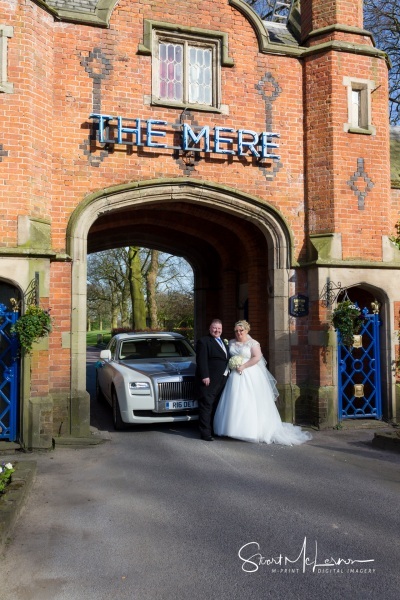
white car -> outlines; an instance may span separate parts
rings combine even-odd
[[[106,399],[113,409],[113,421],[115,429],[124,429],[127,424],[137,424],[196,420],[198,416],[198,403],[195,397],[195,352],[189,341],[180,334],[163,332],[157,333],[125,333],[114,335],[106,349],[100,352],[100,359],[96,366],[96,392],[99,400]]]

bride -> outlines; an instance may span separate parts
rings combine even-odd
[[[231,373],[221,396],[214,418],[214,431],[216,435],[230,437],[252,442],[276,443],[286,445],[296,445],[301,444],[311,439],[311,435],[300,428],[289,423],[283,423],[275,404],[278,394],[275,380],[266,367],[266,362],[261,353],[260,344],[249,335],[250,327],[248,321],[242,320],[236,323],[234,329],[236,339],[230,340],[229,345]]]

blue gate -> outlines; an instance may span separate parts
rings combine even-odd
[[[17,421],[19,374],[18,343],[16,337],[11,335],[10,330],[11,326],[16,322],[19,316],[19,312],[9,311],[4,304],[0,304],[0,440],[4,440],[15,441],[17,436]]]
[[[349,348],[342,343],[338,332],[339,399],[338,405],[339,413],[339,421],[346,419],[368,418],[381,419],[382,414],[380,356],[379,329],[381,322],[377,313],[370,314],[365,307],[362,312],[363,322],[361,330],[355,340],[355,345]]]

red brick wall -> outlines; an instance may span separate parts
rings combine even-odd
[[[387,70],[385,62],[375,58],[334,52],[310,57],[306,62],[306,110],[305,115],[307,147],[306,159],[309,227],[311,233],[338,232],[342,233],[343,259],[363,258],[374,261],[382,259],[382,245],[381,236],[389,234],[390,195],[389,180],[390,162],[388,144],[386,93]],[[372,125],[376,127],[376,135],[369,136],[347,133],[343,128],[348,119],[347,91],[343,83],[343,76],[374,80],[377,89],[372,95]],[[363,160],[365,173],[374,184],[366,196],[363,210],[359,209],[357,196],[347,183],[357,172],[359,159]],[[360,191],[366,190],[365,180],[360,176],[355,183]]]
[[[58,22],[34,4],[22,5],[10,49],[10,73],[18,72],[14,78],[15,94],[0,96],[0,108],[6,116],[15,115],[10,134],[9,160],[5,161],[7,184],[3,192],[10,200],[1,245],[16,246],[16,216],[23,213],[52,219],[53,249],[65,252],[65,229],[72,211],[87,194],[107,186],[134,180],[162,177],[179,177],[183,174],[168,151],[161,153],[157,160],[117,151],[96,167],[91,166],[81,147],[87,142],[87,125],[93,97],[93,81],[80,63],[98,46],[111,63],[110,76],[101,81],[101,109],[104,113],[157,118],[174,121],[179,110],[143,106],[143,97],[151,93],[151,57],[136,54],[143,35],[143,18],[165,20],[165,1],[139,3],[119,2],[112,15],[109,30]],[[383,61],[341,53],[310,58],[306,63],[306,126],[308,134],[309,205],[318,220],[315,231],[320,232],[346,227],[349,234],[344,243],[346,257],[353,257],[361,252],[360,247],[353,248],[351,239],[355,230],[366,232],[365,258],[379,258],[370,243],[372,224],[378,219],[378,236],[387,232],[387,160],[385,116],[386,68]],[[192,19],[198,27],[213,27],[229,33],[229,52],[235,62],[234,68],[222,67],[222,99],[230,108],[230,115],[199,115],[203,124],[249,128],[261,131],[265,128],[265,102],[254,87],[268,71],[283,90],[273,104],[273,128],[281,133],[280,150],[283,168],[272,182],[267,182],[260,170],[247,168],[237,159],[229,169],[219,160],[202,161],[197,168],[196,178],[227,184],[264,199],[279,208],[292,226],[298,253],[303,244],[304,232],[302,220],[296,217],[304,214],[303,163],[303,106],[301,62],[295,58],[258,54],[255,33],[243,16],[225,2],[191,4]],[[341,76],[354,74],[359,77],[373,77],[379,90],[373,95],[373,112],[377,135],[370,138],[343,133],[342,126],[347,120],[347,100]],[[374,184],[363,214],[356,209],[357,200],[345,181],[354,173],[360,155],[365,156],[365,167]],[[173,22],[187,24],[187,1],[176,1]],[[338,1],[338,14],[351,13],[354,25],[354,8],[359,2],[342,2]],[[372,206],[379,199],[381,214],[372,216]]]
[[[302,28],[303,39],[312,31],[337,24],[363,28],[363,10],[362,3],[354,0],[301,0]]]
[[[155,161],[149,152],[148,157],[138,158],[136,151],[130,156],[120,150],[109,156],[97,167],[91,166],[79,145],[85,144],[89,132],[81,126],[87,122],[92,103],[93,83],[80,63],[94,48],[101,47],[113,66],[110,77],[101,82],[101,112],[129,117],[157,118],[172,122],[179,116],[180,110],[143,106],[143,97],[151,93],[151,57],[137,55],[137,47],[143,36],[143,18],[165,20],[165,1],[140,3],[120,2],[111,17],[110,30],[103,30],[74,25],[55,26],[55,45],[56,85],[54,97],[54,109],[57,119],[52,121],[54,152],[52,217],[53,221],[53,246],[58,251],[65,251],[65,228],[70,215],[78,203],[89,193],[108,186],[130,181],[163,177],[182,177],[182,172],[169,151],[161,151]],[[203,124],[249,128],[259,131],[265,129],[265,105],[261,96],[254,87],[268,71],[281,85],[282,93],[274,103],[273,128],[281,133],[281,153],[286,172],[280,172],[273,183],[267,183],[261,171],[255,168],[249,169],[236,159],[228,170],[223,160],[202,161],[197,168],[196,178],[234,186],[241,190],[265,199],[280,208],[289,220],[303,203],[302,114],[301,66],[299,61],[285,57],[262,56],[258,54],[256,36],[247,21],[225,2],[191,4],[192,17],[197,27],[220,29],[229,33],[229,52],[235,62],[234,68],[222,67],[222,99],[230,108],[229,116],[203,113],[196,116]],[[187,1],[174,3],[174,22],[187,24]],[[297,219],[293,222],[297,245],[301,246],[303,235],[302,225]],[[290,170],[290,186],[286,179]]]
[[[265,131],[267,110],[261,91],[271,98],[273,80],[278,91],[272,105],[272,130],[280,133],[281,169],[268,181],[260,169],[234,157],[229,161],[213,156],[196,164],[195,179],[233,187],[279,209],[293,234],[295,261],[305,257],[306,233],[341,232],[344,259],[381,260],[381,236],[393,233],[393,218],[400,206],[398,194],[394,204],[390,204],[387,111],[387,68],[384,60],[343,52],[314,53],[304,61],[294,57],[259,53],[256,33],[243,15],[224,0],[200,2],[153,0],[120,0],[112,13],[109,29],[59,22],[33,2],[0,2],[3,23],[14,27],[14,36],[9,42],[9,78],[14,84],[14,94],[0,94],[0,119],[7,123],[6,152],[1,163],[0,209],[1,223],[0,247],[12,249],[17,246],[17,219],[20,214],[51,220],[52,249],[60,253],[66,252],[66,229],[72,213],[88,194],[117,184],[161,178],[181,178],[184,174],[168,149],[140,154],[134,149],[130,154],[121,146],[101,160],[101,147],[92,155],[97,162],[88,160],[90,124],[88,118],[95,104],[102,113],[142,119],[155,118],[174,123],[182,110],[151,106],[145,101],[151,94],[151,57],[138,54],[138,45],[143,42],[143,19],[165,21],[228,33],[229,53],[235,67],[221,67],[222,104],[229,106],[229,114],[194,113],[200,124]],[[70,351],[61,336],[70,330],[70,263],[56,262],[51,264],[49,305],[56,322],[50,341],[50,354],[41,351],[34,360],[32,374],[32,394],[37,396],[69,390]],[[332,361],[321,348],[307,346],[308,329],[326,329],[326,316],[314,305],[309,319],[297,320],[298,348],[294,348],[294,381],[303,382],[313,373],[315,385],[332,385]],[[376,135],[369,136],[344,133],[343,126],[347,121],[347,91],[343,83],[343,76],[372,79],[377,87],[372,96],[372,114]],[[337,23],[362,27],[362,0],[302,0],[305,32]],[[250,292],[261,299],[253,310],[257,322],[267,307],[266,283],[256,265],[267,258],[255,254],[262,245],[254,244],[253,262],[248,264]],[[359,209],[357,197],[347,183],[356,171],[359,158],[374,186],[366,195],[364,211]],[[371,45],[370,38],[336,32],[326,37]],[[306,274],[299,272],[296,292],[307,293]],[[100,70],[105,75],[96,87],[92,74]],[[101,48],[103,63],[95,54]],[[322,365],[313,371],[309,365]]]
[[[391,206],[390,221],[392,228],[391,235],[397,235],[397,231],[395,230],[394,226],[400,219],[400,189],[391,189]]]
[[[52,123],[54,119],[52,99],[55,76],[53,56],[53,38],[54,19],[32,2],[21,4],[1,2],[1,23],[14,27],[14,36],[8,41],[8,77],[14,86],[14,94],[0,94],[0,111],[3,127],[7,122],[6,134],[2,141],[8,155],[0,164],[2,184],[0,188],[0,201],[2,221],[1,227],[0,246],[17,246],[17,219],[20,214],[49,219],[52,213],[52,161],[54,149],[52,138]]]

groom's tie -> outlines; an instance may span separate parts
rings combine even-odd
[[[227,358],[228,356],[227,351],[223,342],[221,339],[222,338],[216,338],[218,342],[221,346],[226,356]],[[224,376],[227,376],[229,372],[229,370],[230,369],[226,368],[224,374]]]

